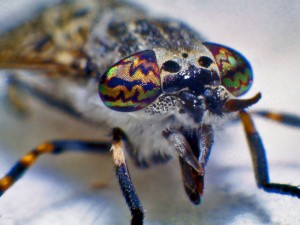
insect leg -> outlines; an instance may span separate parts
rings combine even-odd
[[[200,165],[197,158],[194,153],[187,139],[183,134],[176,130],[167,130],[163,132],[163,136],[167,139],[169,143],[173,145],[181,158],[188,164],[196,171],[200,174],[203,174],[204,172],[203,168]]]
[[[131,225],[143,225],[144,214],[142,206],[140,201],[135,191],[135,189],[131,180],[126,162],[124,154],[124,150],[126,147],[126,138],[123,134],[125,133],[119,128],[113,128],[113,144],[111,149],[113,153],[113,158],[116,169],[116,173],[119,183],[122,192],[126,200],[126,202],[130,209],[132,216]]]
[[[268,192],[289,195],[294,196],[300,198],[300,188],[298,187],[286,184],[270,183],[269,178],[267,160],[264,147],[261,139],[249,114],[244,111],[240,111],[240,117],[244,126],[244,130],[245,130],[248,142],[251,152],[254,169],[257,185],[258,187],[263,189]]]
[[[82,116],[82,114],[77,111],[76,110],[73,105],[66,101],[61,100],[57,98],[50,94],[44,92],[33,86],[31,86],[21,80],[18,79],[13,76],[9,76],[9,81],[8,85],[10,85],[14,87],[19,90],[25,91],[32,96],[37,99],[44,103],[45,103],[52,107],[62,111],[63,112],[77,119],[85,120]],[[86,121],[89,122],[91,121]]]
[[[26,98],[24,98],[23,91],[21,87],[14,81],[16,80],[12,78],[14,74],[11,74],[6,77],[6,93],[4,97],[5,97],[5,103],[7,103],[9,108],[10,109],[19,116],[22,117],[28,115],[29,111],[27,106],[26,103]]]
[[[46,153],[59,154],[71,149],[81,151],[104,152],[109,152],[109,143],[95,142],[89,142],[79,141],[67,140],[69,141],[61,140],[63,141],[58,141],[46,142],[40,145],[36,148],[31,151],[21,158],[14,166],[4,177],[0,179],[0,197],[8,189],[19,179],[21,178],[28,168],[34,164],[38,157]]]
[[[287,113],[277,113],[265,110],[258,110],[250,113],[253,114],[269,119],[287,125],[300,128],[300,117],[296,115]]]
[[[179,154],[179,161],[181,166],[183,178],[184,187],[187,194],[191,201],[195,204],[200,204],[200,196],[203,190],[203,184],[204,168],[201,167],[197,158],[199,157],[198,138],[198,130],[192,129],[184,129],[179,131],[175,130],[168,130],[163,133],[163,135],[169,142],[171,144],[175,147],[175,149]]]
[[[200,128],[199,133],[199,145],[200,151],[199,162],[202,168],[203,166],[203,169],[206,165],[209,158],[210,152],[211,152],[211,148],[213,144],[214,139],[213,130],[211,125],[205,125],[205,124]]]
[[[183,158],[179,157],[179,161],[181,166],[183,178],[184,187],[187,194],[192,202],[197,205],[201,201],[200,197],[203,193],[204,185],[204,170],[208,160],[210,153],[211,147],[213,143],[213,131],[211,125],[202,125],[199,129],[195,129],[184,132],[184,134],[193,151],[194,155],[199,159],[199,163],[203,170],[203,175],[194,170],[190,165],[185,162]]]
[[[182,157],[179,157],[179,160],[182,172],[183,180],[185,191],[189,198],[191,202],[197,205],[201,203],[201,199],[200,196],[203,192],[204,184],[204,176],[200,174],[196,171],[188,164],[185,161]]]

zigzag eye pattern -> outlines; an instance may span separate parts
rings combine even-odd
[[[220,72],[222,85],[233,95],[237,97],[242,95],[246,93],[250,88],[253,82],[253,75],[250,63],[247,60],[243,55],[236,51],[228,47],[213,43],[203,43],[210,51],[214,57]]]
[[[146,50],[134,54],[126,58],[121,60],[108,69],[100,79],[99,88],[99,94],[104,104],[108,107],[114,110],[124,112],[130,112],[139,110],[146,107],[156,99],[161,94],[161,85],[159,69],[157,63],[155,52],[151,50]]]

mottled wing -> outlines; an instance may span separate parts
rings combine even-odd
[[[36,16],[30,21],[4,34],[0,38],[0,69],[17,69],[40,70],[46,71],[47,75],[72,75],[81,76],[85,74],[84,70],[86,57],[83,49],[89,32],[95,19],[97,13],[98,5],[97,1],[90,1],[74,3],[65,3],[48,9]]]

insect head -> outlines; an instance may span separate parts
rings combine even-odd
[[[223,107],[228,98],[220,97],[219,91],[224,89],[234,97],[238,97],[246,93],[251,87],[253,80],[253,76],[250,64],[242,54],[228,47],[213,43],[202,43],[209,51],[211,55],[203,55],[198,58],[197,63],[189,63],[187,67],[181,68],[180,64],[172,60],[167,60],[159,65],[156,55],[155,50],[147,50],[135,53],[121,60],[109,68],[100,79],[99,86],[99,94],[104,104],[111,109],[122,112],[133,112],[144,108],[151,104],[162,94],[177,95],[187,106],[188,104],[191,112],[203,111],[203,98],[205,98],[205,107],[216,114],[220,114],[224,111]],[[186,60],[190,56],[186,53],[182,53],[182,60]],[[162,70],[165,74],[162,76]]]

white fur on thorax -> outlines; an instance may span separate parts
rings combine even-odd
[[[188,114],[180,114],[176,109],[166,114],[148,115],[142,110],[135,112],[118,112],[110,109],[104,105],[99,96],[98,91],[98,85],[95,79],[90,79],[89,82],[81,84],[71,79],[50,79],[46,77],[26,76],[21,76],[22,81],[56,98],[64,101],[73,106],[75,110],[85,118],[92,121],[109,136],[113,128],[118,127],[122,129],[128,136],[136,150],[139,151],[139,157],[145,159],[151,156],[155,151],[169,155],[176,155],[176,153],[173,146],[170,146],[166,139],[162,137],[162,132],[169,128],[178,128],[182,126],[194,128],[198,128],[201,124],[196,124]],[[214,116],[207,112],[206,112],[202,123],[215,125],[222,118]],[[166,116],[175,115],[175,121],[166,120]]]

